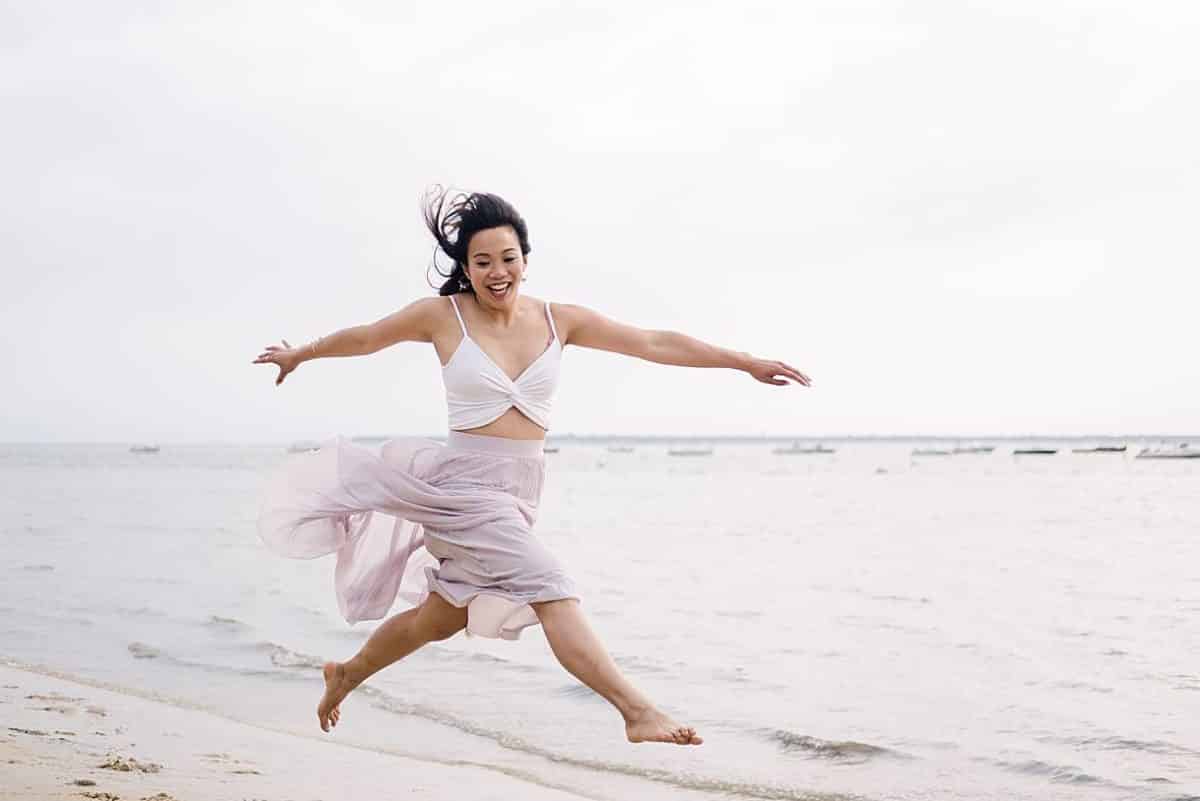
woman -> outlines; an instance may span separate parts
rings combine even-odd
[[[447,444],[402,439],[387,443],[379,454],[340,440],[288,462],[268,489],[258,527],[265,543],[282,554],[303,559],[336,552],[335,584],[341,611],[348,621],[384,618],[398,595],[415,605],[381,624],[351,660],[324,665],[325,691],[316,711],[324,732],[339,722],[341,700],[367,677],[427,644],[466,629],[467,634],[515,639],[524,627],[540,623],[559,663],[622,714],[628,740],[698,745],[703,741],[694,728],[672,721],[624,678],[582,615],[574,584],[552,554],[531,534],[544,472],[542,449],[563,346],[567,344],[617,352],[664,364],[741,369],[765,384],[811,383],[794,367],[709,345],[676,332],[643,330],[617,323],[581,306],[546,303],[521,294],[530,248],[526,223],[511,205],[491,194],[453,195],[439,189],[426,198],[423,216],[441,251],[454,262],[437,297],[419,300],[372,324],[343,329],[301,347],[268,345],[254,362],[278,365],[277,386],[301,363],[317,358],[366,355],[402,341],[431,342],[442,364],[451,426]]]

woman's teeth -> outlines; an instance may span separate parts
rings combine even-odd
[[[488,287],[492,294],[499,296],[503,296],[511,284],[511,282],[505,282],[505,283],[494,285]]]

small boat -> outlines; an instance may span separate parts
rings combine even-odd
[[[148,454],[157,454],[160,450],[160,446],[156,445],[134,445],[129,449],[131,453]]]
[[[710,456],[713,452],[713,448],[673,448],[668,450],[668,455],[673,456]]]
[[[1188,443],[1184,443],[1174,448],[1145,448],[1137,454],[1135,458],[1142,459],[1148,459],[1153,458],[1158,459],[1185,458],[1200,458],[1200,449],[1190,449]]]
[[[952,453],[957,454],[977,454],[990,453],[994,451],[995,446],[967,446],[965,447],[955,447],[952,449]]]
[[[613,453],[630,453],[634,451],[634,448],[631,446],[609,446],[607,449],[608,452]]]
[[[952,451],[941,449],[913,449],[910,455],[917,456],[930,456],[951,455]]]
[[[830,454],[834,453],[836,449],[826,448],[822,443],[818,443],[815,447],[802,447],[799,442],[793,442],[791,446],[774,448],[772,454]]]
[[[317,443],[309,441],[298,441],[288,446],[287,451],[289,453],[303,453],[316,451],[320,450],[320,445]]]
[[[1013,449],[1013,455],[1051,455],[1057,453],[1057,449],[1039,448],[1029,448],[1025,449]]]
[[[1126,452],[1127,446],[1123,445],[1121,446],[1099,446],[1092,448],[1073,448],[1072,453],[1093,453]]]
[[[543,453],[551,454],[558,453],[560,448],[556,446],[554,447],[543,447]]]

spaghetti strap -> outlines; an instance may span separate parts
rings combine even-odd
[[[545,305],[546,314],[553,336],[555,340],[558,340],[558,336],[557,332],[551,311],[550,302],[546,300]]]
[[[463,333],[464,337],[469,337],[465,324],[453,295],[447,296],[450,301]]]

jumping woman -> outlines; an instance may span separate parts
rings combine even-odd
[[[288,557],[310,558],[336,552],[335,587],[341,613],[350,622],[383,619],[399,596],[414,606],[382,623],[353,658],[324,665],[325,690],[316,710],[322,730],[338,725],[341,701],[367,678],[432,641],[444,640],[465,629],[468,635],[515,639],[524,627],[539,624],[561,665],[620,711],[629,741],[700,745],[697,730],[669,718],[623,676],[583,616],[575,583],[533,531],[544,474],[543,446],[564,346],[571,345],[615,352],[662,364],[742,370],[762,383],[811,385],[808,377],[789,365],[713,346],[676,332],[644,330],[613,321],[585,307],[541,301],[522,293],[531,249],[526,223],[511,205],[492,194],[451,194],[439,188],[424,199],[424,219],[437,244],[433,267],[444,279],[437,297],[423,298],[373,323],[343,329],[300,347],[268,345],[253,362],[278,365],[277,386],[302,363],[319,358],[367,355],[405,340],[432,344],[441,364],[449,415],[448,441],[405,439],[388,441],[379,452],[337,438],[314,452],[294,456],[273,477],[266,491],[258,531],[268,547]],[[453,262],[448,274],[438,267],[437,249]]]

